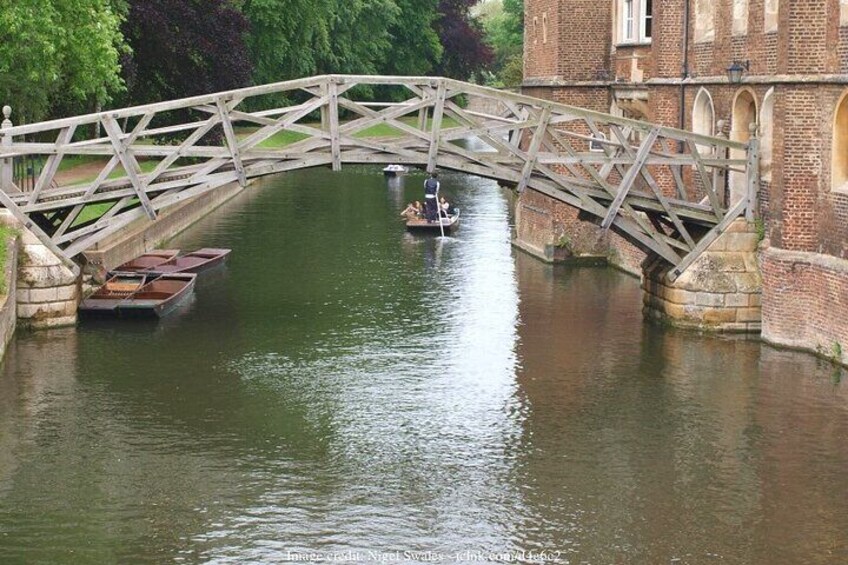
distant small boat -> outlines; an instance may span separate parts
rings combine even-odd
[[[178,256],[180,250],[176,249],[169,249],[167,250],[155,250],[145,253],[138,257],[132,260],[122,264],[112,270],[113,273],[122,272],[138,272],[152,269],[157,267],[162,264],[172,260]]]
[[[427,232],[437,234],[441,234],[442,231],[447,234],[459,226],[460,209],[455,209],[454,213],[442,218],[441,216],[440,221],[429,221],[423,218],[407,219],[406,226],[409,231],[416,232]]]
[[[148,278],[142,274],[117,274],[108,280],[104,285],[81,302],[78,309],[81,314],[93,316],[102,315],[115,315],[117,306],[144,286]]]
[[[402,175],[408,172],[407,168],[401,165],[397,164],[391,164],[384,168],[383,171],[384,175],[392,177]]]
[[[143,271],[146,274],[150,276],[179,273],[197,273],[212,267],[222,262],[231,251],[230,249],[204,248],[182,256],[176,257],[153,268]]]
[[[118,303],[116,307],[118,315],[122,317],[163,317],[171,312],[186,298],[192,293],[198,275],[185,273],[163,275],[149,282],[128,297]]]

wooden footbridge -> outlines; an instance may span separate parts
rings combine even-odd
[[[757,183],[757,142],[740,143],[618,117],[448,79],[425,77],[333,76],[315,77],[15,127],[6,119],[0,132],[0,203],[73,269],[73,257],[139,218],[155,219],[160,211],[186,199],[199,196],[225,184],[307,167],[398,163],[468,172],[541,192],[577,208],[606,228],[615,230],[646,251],[654,252],[674,267],[670,276],[677,277],[735,218],[753,216]],[[61,182],[63,166],[81,162],[93,164],[99,171],[83,182]],[[14,161],[22,159],[41,165],[25,188],[12,174]],[[741,196],[728,196],[728,178],[731,173],[745,182]],[[472,111],[482,101],[489,110]]]

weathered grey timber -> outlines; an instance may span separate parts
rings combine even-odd
[[[576,207],[672,265],[669,278],[676,278],[737,216],[753,217],[757,182],[757,140],[741,143],[595,112],[445,78],[327,75],[14,127],[6,121],[0,131],[0,203],[73,269],[73,257],[140,217],[156,218],[158,210],[230,183],[301,168],[359,163],[419,165],[431,170],[439,167],[477,174],[541,192]],[[100,156],[105,166],[94,181],[65,186],[55,181],[62,159],[74,156]],[[33,191],[22,192],[10,177],[11,159],[30,155],[46,161]],[[393,102],[362,102],[352,98],[353,87],[363,85],[393,88]],[[724,186],[731,170],[747,174],[747,194],[737,202],[726,202]],[[505,111],[497,115],[467,111],[459,101],[474,98],[493,100]],[[110,203],[111,207],[101,218],[85,222],[76,220],[87,205]],[[368,128],[384,124],[393,127],[399,135],[380,139],[362,135]],[[285,145],[271,139],[283,131],[302,136]],[[471,137],[483,142],[468,150],[455,141]],[[280,106],[283,96],[291,102]]]

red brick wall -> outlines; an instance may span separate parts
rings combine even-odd
[[[560,57],[558,63],[558,73],[564,80],[597,80],[608,76],[610,68],[610,48],[612,37],[612,0],[560,0],[559,29]]]
[[[525,47],[524,74],[525,78],[555,78],[558,72],[559,60],[561,56],[560,49],[559,22],[560,0],[534,0],[525,3]],[[543,40],[543,20],[547,15],[548,23],[547,43]]]
[[[770,244],[781,249],[810,253],[818,257],[848,259],[848,194],[832,192],[830,179],[834,112],[839,99],[848,89],[848,84],[819,79],[819,74],[848,74],[848,27],[839,27],[839,0],[780,0],[777,31],[764,33],[764,0],[749,0],[747,34],[733,36],[732,0],[716,0],[714,41],[694,42],[694,1],[689,30],[689,80],[685,88],[684,127],[691,130],[693,100],[702,85],[712,96],[716,121],[725,120],[725,135],[729,133],[734,99],[741,87],[726,83],[726,68],[734,61],[751,62],[743,85],[753,91],[759,114],[766,92],[774,86],[772,182],[761,182],[759,192],[760,215],[765,221]],[[527,91],[529,94],[607,112],[613,89],[646,88],[648,93],[648,120],[678,127],[680,85],[652,83],[651,78],[679,80],[682,72],[683,4],[680,0],[654,0],[653,39],[650,47],[615,46],[612,42],[611,1],[596,3],[579,0],[524,0],[527,12],[560,7],[556,53],[550,61],[528,49],[528,78],[540,76],[541,66],[564,81],[599,80],[596,69],[606,66],[612,80],[594,88],[560,86],[555,89]],[[814,265],[790,268],[772,263],[767,264],[764,318],[773,335],[790,334],[797,317],[807,317],[817,339],[848,339],[840,333],[848,312],[835,316],[827,310],[827,302],[844,290],[847,273]],[[634,55],[647,83],[632,85],[631,65]],[[692,171],[683,171],[693,188],[699,186]],[[782,294],[789,284],[794,291]],[[831,298],[815,299],[821,293]],[[799,80],[787,81],[787,75]]]
[[[848,361],[848,309],[848,273],[845,262],[836,260],[824,255],[788,252],[772,249],[763,253],[761,268],[763,279],[763,337],[768,341],[778,344],[815,350],[827,356],[832,356],[836,348],[843,350],[842,363]]]

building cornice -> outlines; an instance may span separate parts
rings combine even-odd
[[[591,81],[567,80],[561,77],[546,77],[525,79],[522,84],[523,88],[542,87],[569,87],[573,88],[624,87],[633,88],[641,86],[676,86],[699,85],[726,85],[731,84],[726,76],[717,75],[705,77],[694,77],[685,79],[677,78],[653,78],[641,83],[635,83],[619,81],[599,80]],[[793,75],[784,74],[782,75],[753,75],[745,76],[739,84],[801,84],[806,85],[829,84],[848,84],[848,74],[827,74]]]

